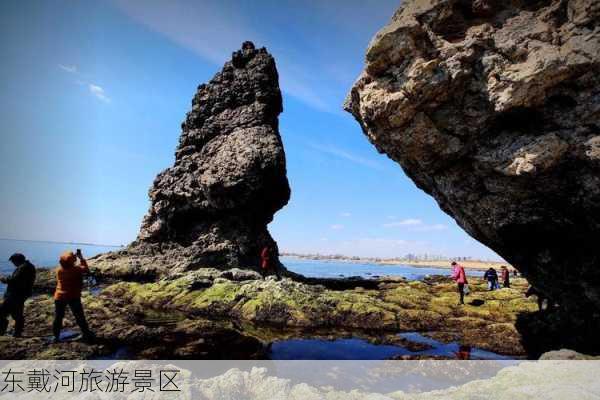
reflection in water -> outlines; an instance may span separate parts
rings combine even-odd
[[[271,359],[289,360],[293,359],[306,360],[382,360],[405,356],[446,357],[452,359],[499,360],[512,359],[510,357],[453,342],[445,344],[415,332],[399,334],[403,339],[416,343],[428,345],[424,350],[410,350],[406,347],[400,345],[380,344],[374,344],[364,339],[357,338],[328,340],[320,339],[293,339],[277,341],[270,344],[267,356]]]
[[[455,353],[457,359],[462,360],[469,360],[471,356],[470,354],[471,352],[471,346],[462,345],[460,346],[459,347],[459,351]]]

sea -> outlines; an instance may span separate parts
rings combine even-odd
[[[282,263],[291,271],[310,277],[339,278],[355,276],[365,278],[392,277],[403,277],[409,280],[421,280],[430,275],[447,275],[451,274],[451,269],[428,267],[416,267],[408,265],[386,265],[371,263],[331,260],[316,260],[293,257],[281,257]],[[0,275],[10,275],[14,269],[13,265],[7,260],[13,253],[23,253],[36,267],[55,267],[58,263],[58,259],[61,253],[68,250],[74,251],[79,248],[87,258],[101,253],[119,250],[121,246],[112,246],[89,244],[51,242],[7,239],[0,239]],[[481,276],[484,272],[468,270],[467,275]],[[0,294],[4,292],[5,285],[0,284]]]
[[[281,257],[281,262],[290,270],[309,277],[338,278],[349,277],[373,278],[386,277],[401,277],[411,280],[422,280],[428,276],[437,275],[449,276],[452,272],[450,268],[429,267],[415,266],[399,264],[383,264],[333,260],[317,260],[294,257]],[[482,276],[484,271],[472,270],[467,270],[467,276]]]

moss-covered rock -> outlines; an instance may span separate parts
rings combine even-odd
[[[534,311],[536,307],[535,300],[523,297],[527,283],[522,279],[515,281],[512,288],[488,291],[485,282],[480,281],[472,282],[466,305],[459,305],[456,285],[447,279],[433,282],[408,282],[401,280],[381,280],[377,290],[358,287],[346,290],[331,290],[319,285],[313,285],[286,279],[279,281],[274,279],[260,280],[232,281],[220,278],[214,279],[210,287],[197,289],[191,288],[188,277],[149,283],[122,282],[104,289],[103,295],[121,299],[142,309],[157,308],[164,310],[176,310],[185,314],[220,319],[228,319],[276,328],[314,330],[323,328],[396,331],[423,331],[447,340],[458,340],[467,344],[503,353],[517,355],[525,353],[519,335],[514,326],[518,313]]]
[[[3,338],[6,344],[0,354],[4,358],[90,358],[109,355],[120,349],[126,348],[134,352],[130,357],[166,358],[207,357],[228,357],[218,351],[237,349],[238,345],[256,354],[270,341],[304,336],[333,338],[359,336],[375,342],[382,336],[390,338],[399,332],[417,331],[445,342],[455,341],[505,354],[520,355],[525,353],[519,332],[514,327],[518,315],[536,310],[535,300],[523,297],[527,284],[523,279],[515,280],[513,288],[489,292],[483,281],[470,282],[471,292],[466,298],[467,305],[458,305],[457,287],[448,279],[432,279],[424,282],[387,279],[338,285],[306,283],[288,279],[238,279],[217,270],[205,273],[200,271],[151,283],[121,282],[107,286],[96,297],[85,291],[83,302],[90,326],[98,334],[99,342],[93,345],[78,343],[50,344],[54,304],[50,294],[40,294],[26,302],[26,339]],[[78,329],[68,312],[64,325],[65,329]],[[239,357],[251,357],[247,351]]]

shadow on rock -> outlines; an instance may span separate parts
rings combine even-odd
[[[473,300],[469,302],[469,306],[470,305],[478,307],[483,305],[484,303],[485,305],[485,301],[480,299],[473,299]]]
[[[530,358],[539,358],[544,352],[566,348],[590,355],[600,355],[600,340],[597,335],[600,330],[600,316],[597,311],[572,313],[562,309],[553,309],[529,313],[519,313],[515,326],[522,338],[522,343]]]

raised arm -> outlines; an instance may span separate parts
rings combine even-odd
[[[80,264],[79,268],[81,268],[83,273],[88,273],[90,272],[86,259],[84,258],[80,249],[77,249],[76,255],[79,260],[80,260]]]

